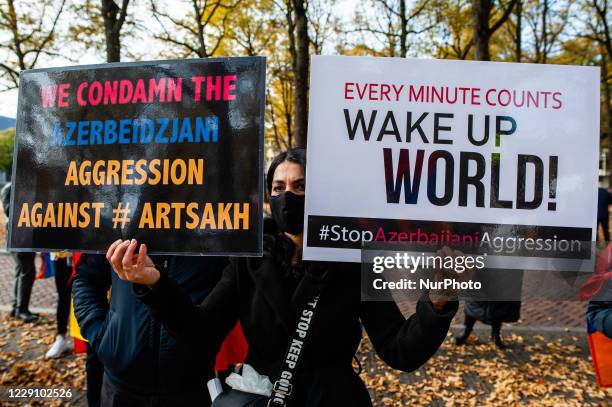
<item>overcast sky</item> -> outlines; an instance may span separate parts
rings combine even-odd
[[[0,116],[16,117],[18,96],[18,90],[10,90],[12,91],[0,92]],[[339,0],[337,5],[333,7],[339,17],[345,21],[351,19],[360,0]],[[97,54],[94,52],[88,52],[79,56],[79,64],[95,64],[104,62],[104,55]],[[38,65],[38,68],[53,67],[71,65],[75,64],[63,58],[48,58]],[[148,50],[147,54],[153,56],[149,59],[155,59],[155,51],[151,52],[151,46],[156,47],[155,41],[143,42],[141,46],[143,50]]]

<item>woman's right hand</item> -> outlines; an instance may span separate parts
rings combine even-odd
[[[147,248],[145,244],[141,244],[137,254],[134,252],[138,245],[137,241],[134,239],[122,241],[120,238],[110,246],[107,252],[106,257],[113,269],[120,279],[138,284],[146,285],[151,288],[159,281],[160,273],[156,268],[153,262],[147,254]]]

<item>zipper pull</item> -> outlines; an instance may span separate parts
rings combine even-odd
[[[166,259],[164,260],[164,264],[163,266],[166,271],[168,268],[168,260]]]

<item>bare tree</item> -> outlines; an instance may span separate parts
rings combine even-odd
[[[589,31],[581,36],[594,42],[598,45],[599,53],[599,64],[601,68],[601,83],[603,95],[603,102],[607,120],[606,121],[605,138],[607,139],[608,145],[612,150],[612,75],[610,72],[612,65],[612,44],[610,22],[610,5],[608,0],[585,0],[582,6],[586,12],[586,19],[584,23]],[[612,154],[608,154],[608,168],[612,168]],[[612,173],[608,184],[612,185]]]
[[[268,78],[269,111],[268,122],[273,131],[273,148],[283,150],[294,145],[295,135],[295,76],[297,60],[297,52],[295,34],[295,26],[292,0],[273,0],[274,6],[274,13],[279,16],[279,21],[285,21],[277,26],[278,30],[274,36],[274,41],[270,45],[267,74]]]
[[[292,4],[295,24],[295,60],[294,83],[294,106],[295,118],[294,124],[295,138],[295,145],[305,147],[307,139],[308,113],[308,88],[310,53],[309,47],[310,41],[308,31],[307,4],[306,0],[291,0]]]
[[[518,0],[516,4],[515,17],[516,15],[516,25],[515,48],[515,62],[521,62],[522,56],[522,33],[523,25],[522,27],[523,13],[523,0]]]
[[[273,100],[273,96],[271,95],[269,89],[266,92],[266,103],[267,113],[269,117],[273,132],[273,138],[274,146],[277,151],[283,151],[287,149],[288,145],[283,142],[283,137],[281,136],[280,127],[277,120]]]
[[[567,28],[570,21],[571,13],[570,13],[573,1],[569,1],[557,2],[553,4],[548,0],[525,1],[524,15],[526,23],[530,30],[533,43],[533,51],[532,62],[541,63],[547,63],[552,52],[562,44],[561,37]]]
[[[126,19],[128,6],[130,0],[122,0],[121,7],[116,4],[114,0],[101,0],[101,11],[104,22],[106,45],[107,62],[119,62],[121,58],[121,31]]]
[[[474,59],[486,61],[490,60],[490,56],[489,45],[492,35],[508,20],[517,0],[510,0],[504,5],[499,5],[501,11],[501,15],[495,22],[491,23],[491,19],[495,14],[495,0],[472,0],[472,19],[473,33]]]
[[[136,2],[132,0],[72,0],[70,3],[71,23],[68,28],[68,34],[71,41],[70,45],[79,47],[83,50],[93,49],[106,56],[106,62],[120,62],[123,56],[134,60],[138,55],[133,52],[134,47],[130,47],[133,38],[143,30],[142,24],[137,19],[133,10]],[[76,50],[72,52],[79,53]]]
[[[472,48],[472,41],[473,37],[471,28],[471,0],[447,0],[444,7],[439,10],[435,10],[429,11],[438,14],[439,22],[429,34],[429,41],[433,46],[437,57],[445,59],[449,58],[465,60],[468,56]]]
[[[612,45],[610,21],[610,15],[609,14],[610,10],[608,0],[588,0],[585,5],[587,9],[591,9],[594,19],[589,19],[585,22],[590,32],[582,36],[596,42],[604,48],[608,63],[612,64]]]
[[[286,118],[289,146],[306,146],[308,118],[308,83],[311,41],[308,31],[307,0],[275,0],[275,4],[285,17],[287,40],[287,48],[289,52],[293,89],[284,89],[288,83],[282,81],[282,91],[283,101],[287,94],[292,93],[293,97],[293,109],[284,109],[286,114],[292,114],[293,120]]]
[[[313,1],[311,0],[308,6],[309,37],[315,54],[322,54],[325,45],[331,38],[340,33],[340,23],[338,19],[334,14],[334,0],[319,0]]]
[[[158,0],[150,0],[150,6],[153,16],[158,23],[161,31],[154,33],[154,37],[159,40],[180,47],[185,57],[194,56],[205,58],[214,55],[220,48],[228,33],[228,22],[231,16],[231,12],[240,4],[242,0],[189,0],[190,11],[186,14],[173,13],[160,6]],[[170,3],[173,7],[175,3]]]
[[[248,56],[253,56],[266,54],[270,46],[275,43],[281,32],[281,25],[272,0],[248,0],[242,2],[240,9],[236,11],[229,26],[227,37],[238,49]]]
[[[57,37],[57,24],[64,10],[65,0],[57,1],[50,0],[32,1],[0,0],[0,49],[5,55],[0,63],[0,77],[3,81],[1,91],[17,88],[19,84],[19,75],[21,71],[34,68],[40,60],[41,55],[54,56],[59,55],[53,50]]]
[[[424,33],[434,28],[439,19],[438,10],[441,5],[439,1],[417,1],[410,9],[406,0],[372,0],[366,5],[367,9],[362,10],[356,14],[355,21],[357,27],[348,32],[364,33],[382,43],[384,47],[383,54],[393,57],[406,57],[411,44],[410,37]]]
[[[513,41],[514,62],[521,62],[523,54],[523,32],[524,8],[523,6],[524,0],[517,0],[514,10],[504,27],[506,31]]]

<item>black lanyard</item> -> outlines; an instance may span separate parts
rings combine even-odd
[[[279,374],[277,379],[273,385],[272,394],[267,404],[268,407],[281,406],[287,406],[289,398],[293,392],[296,375],[299,367],[299,362],[304,359],[301,357],[309,335],[310,329],[314,320],[315,313],[320,295],[318,293],[313,300],[307,303],[300,313],[294,330],[290,338],[288,348]]]

